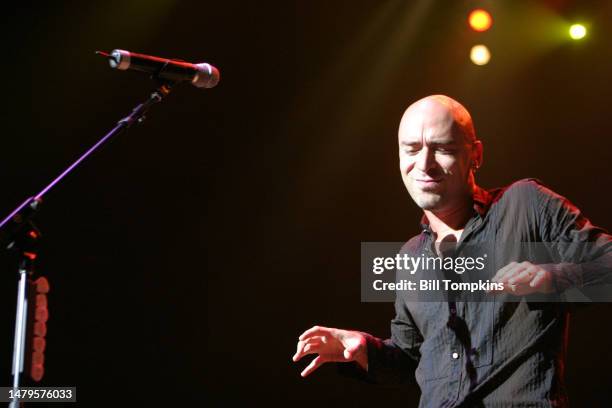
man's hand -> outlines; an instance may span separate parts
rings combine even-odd
[[[519,296],[527,295],[538,292],[543,293],[553,293],[552,276],[551,272],[544,269],[537,265],[525,261],[520,263],[512,262],[499,270],[491,281],[505,284],[503,292],[505,292]]]
[[[319,354],[302,372],[300,376],[305,377],[311,373],[324,363],[329,362],[348,362],[355,361],[365,370],[367,370],[367,346],[365,333],[319,326],[315,326],[305,331],[299,338],[297,346],[297,350],[293,358],[294,363],[298,361],[304,356],[311,354]]]

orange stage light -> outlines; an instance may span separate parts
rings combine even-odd
[[[474,9],[469,15],[468,20],[470,27],[474,30],[479,32],[483,32],[489,29],[492,25],[492,18],[490,14],[486,10],[480,9]]]

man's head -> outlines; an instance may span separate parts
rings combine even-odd
[[[434,212],[443,211],[452,211],[455,207],[463,205],[472,194],[474,185],[473,173],[482,163],[482,144],[476,137],[471,117],[468,111],[456,101],[444,95],[432,95],[424,98],[412,104],[405,112],[401,120],[398,137],[399,147],[400,169],[404,183],[411,197],[420,208]]]

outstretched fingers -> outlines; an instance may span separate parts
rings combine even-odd
[[[327,361],[320,355],[311,361],[311,363],[301,372],[301,376],[304,377],[308,376],[310,374],[318,368],[324,363]]]
[[[367,370],[367,341],[366,334],[360,332],[317,326],[307,330],[299,337],[296,353],[293,357],[294,362],[300,360],[303,356],[313,354],[317,355],[301,373],[302,377],[307,376],[323,364],[329,362],[342,362],[355,361],[365,370]]]
[[[299,336],[299,340],[305,340],[311,337],[316,336],[323,336],[331,334],[331,333],[333,329],[321,326],[313,326],[313,327],[307,330]]]
[[[314,336],[316,337],[311,337],[305,340],[300,340],[298,343],[296,352],[292,358],[294,362],[299,361],[303,356],[311,354],[318,353],[321,347],[325,342],[325,338],[320,336]]]

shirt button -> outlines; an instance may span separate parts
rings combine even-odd
[[[459,358],[459,354],[457,352],[453,352],[451,356],[453,359],[457,359]]]

